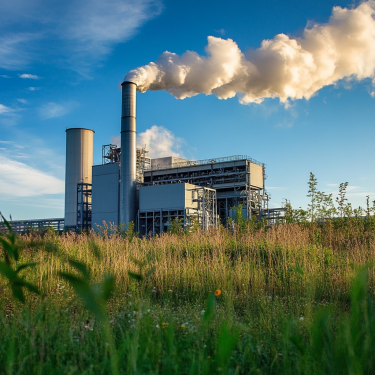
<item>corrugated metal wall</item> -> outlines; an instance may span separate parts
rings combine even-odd
[[[97,228],[97,225],[103,225],[103,220],[108,224],[112,223],[118,226],[119,220],[119,163],[112,163],[92,167],[92,177],[93,181],[92,192],[92,227],[93,229]]]

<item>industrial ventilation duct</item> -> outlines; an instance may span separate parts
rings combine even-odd
[[[136,87],[136,83],[126,81],[122,83],[122,105],[121,128],[121,164],[120,175],[121,179],[120,188],[120,222],[128,225],[131,221],[135,222],[136,214]]]
[[[66,165],[65,188],[65,227],[75,227],[77,223],[77,183],[92,183],[93,148],[93,139],[94,131],[89,129],[79,128],[71,128],[66,130]]]

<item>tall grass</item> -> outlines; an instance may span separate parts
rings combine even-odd
[[[223,228],[186,234],[165,234],[148,239],[122,235],[110,230],[85,234],[33,233],[16,238],[21,251],[20,262],[39,262],[36,267],[25,269],[22,274],[27,282],[37,286],[41,297],[26,292],[26,304],[22,305],[14,299],[5,279],[1,275],[0,374],[49,373],[105,374],[114,372],[110,359],[111,345],[100,327],[102,323],[77,296],[74,287],[59,275],[66,274],[79,275],[68,259],[88,266],[92,284],[103,282],[105,275],[114,275],[116,285],[106,307],[116,353],[119,374],[206,374],[217,373],[240,374],[288,374],[292,372],[300,374],[372,374],[374,369],[373,345],[375,341],[375,322],[373,301],[375,246],[375,227],[371,217],[364,219],[353,217],[320,223],[282,224],[270,228],[250,223],[232,233]],[[219,289],[222,294],[210,302],[209,295]],[[145,274],[149,277],[134,279],[131,274]]]

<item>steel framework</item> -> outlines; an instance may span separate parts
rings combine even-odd
[[[43,219],[27,220],[9,221],[10,224],[13,230],[16,234],[22,234],[28,231],[33,230],[44,230],[48,228],[53,228],[54,230],[61,231],[64,229],[64,218],[52,218],[50,219]],[[3,221],[0,221],[0,233],[7,233],[8,229]]]
[[[144,172],[145,170],[149,170],[151,167],[151,158],[145,155],[149,152],[146,150],[146,146],[144,146],[136,149],[136,170],[137,174],[136,175],[137,183],[139,184],[143,184],[144,178]]]
[[[229,217],[229,212],[231,208],[241,204],[246,211],[245,218],[250,219],[254,214],[259,218],[267,216],[268,204],[270,197],[265,188],[265,165],[243,155],[198,161],[176,163],[171,166],[158,166],[149,171],[145,171],[144,176],[144,185],[153,185],[177,183],[184,182],[216,190],[217,210],[221,223],[226,224]],[[252,184],[251,164],[255,164],[262,167],[260,180],[257,185]]]
[[[148,151],[146,150],[146,146],[136,148],[136,179],[138,184],[142,184],[144,179],[144,171],[151,169],[151,158],[147,156]],[[116,145],[112,144],[102,145],[102,164],[115,163],[120,163],[121,159],[121,148]]]
[[[77,221],[76,230],[87,230],[91,229],[92,207],[92,184],[82,183],[77,183]]]
[[[118,163],[120,162],[121,150],[117,145],[111,144],[107,144],[109,145],[103,145],[102,148],[102,164],[113,163]]]
[[[198,203],[198,207],[196,211],[193,211],[191,216],[200,224],[203,230],[208,230],[209,228],[217,226],[218,222],[217,205],[217,197],[216,190],[211,188],[196,186],[192,191],[194,196],[193,201]]]

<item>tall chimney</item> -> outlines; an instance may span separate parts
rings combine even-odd
[[[136,216],[136,88],[136,84],[132,82],[126,81],[122,83],[122,104],[121,127],[121,165],[120,174],[121,178],[120,189],[120,222],[128,225],[131,221],[135,222]]]

